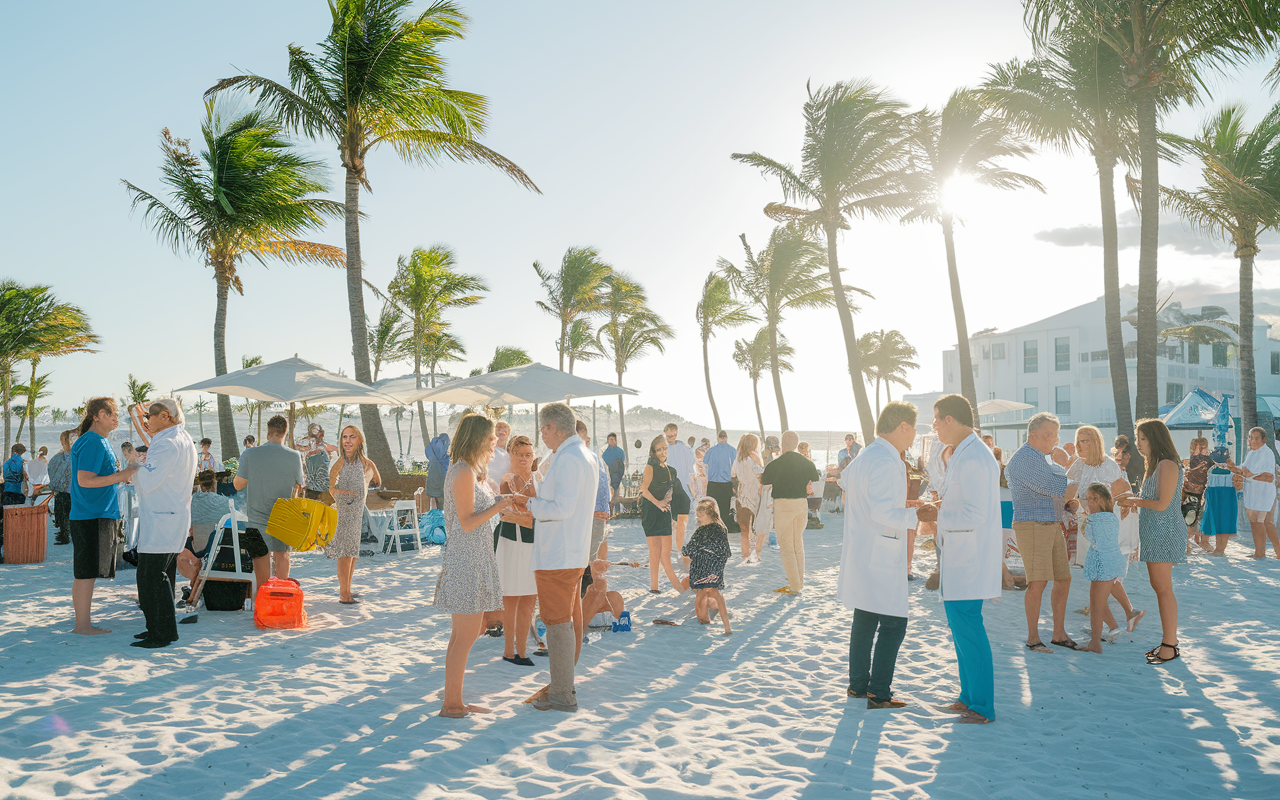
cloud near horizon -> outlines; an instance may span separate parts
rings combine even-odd
[[[1161,246],[1170,246],[1179,252],[1191,255],[1216,257],[1231,256],[1235,249],[1230,243],[1203,235],[1175,218],[1162,215],[1159,234]],[[1034,234],[1034,239],[1063,247],[1102,246],[1102,234],[1100,225],[1084,225],[1072,227],[1041,230]],[[1131,209],[1118,215],[1118,242],[1120,251],[1138,247],[1140,230],[1138,214]],[[1256,260],[1280,260],[1280,233],[1269,231],[1259,237],[1260,252]]]

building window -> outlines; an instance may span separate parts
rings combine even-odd
[[[1106,350],[1101,350],[1099,351],[1092,351],[1090,354],[1090,360],[1095,362],[1100,361],[1109,361],[1109,352]]]
[[[1178,383],[1167,383],[1166,402],[1167,405],[1175,405],[1183,400],[1184,394],[1183,385]]]
[[[1002,343],[996,343],[992,345],[991,354],[992,360],[1002,360],[1006,358],[1005,349],[1005,345]]]
[[[1071,416],[1070,385],[1055,386],[1055,414],[1061,417]]]
[[[1188,345],[1187,360],[1188,364],[1200,364],[1200,345],[1193,343]]]
[[[1217,342],[1212,344],[1212,365],[1216,367],[1227,367],[1229,364],[1228,351],[1228,344],[1224,342]]]
[[[1035,340],[1024,341],[1024,373],[1038,373],[1038,342]]]
[[[1037,409],[1039,408],[1038,387],[1024,388],[1024,397],[1023,402]]]
[[[1055,371],[1070,371],[1070,341],[1069,337],[1057,337],[1055,340]]]
[[[1280,352],[1273,352],[1270,354],[1271,372],[1272,375],[1280,375]]]

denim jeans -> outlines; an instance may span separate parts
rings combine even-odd
[[[851,631],[849,651],[849,688],[858,693],[863,693],[882,701],[892,699],[891,686],[898,652],[905,635],[908,618],[879,614],[855,608]],[[872,657],[872,643],[878,627],[879,633]]]

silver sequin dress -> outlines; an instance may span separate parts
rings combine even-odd
[[[442,564],[433,604],[435,608],[450,614],[472,614],[503,609],[501,582],[494,550],[493,534],[496,517],[491,518],[470,532],[463,532],[458,519],[453,488],[459,470],[471,470],[465,462],[457,462],[449,467],[444,484],[444,507],[447,541],[443,549]],[[480,512],[494,505],[498,500],[486,481],[474,484],[474,511]]]

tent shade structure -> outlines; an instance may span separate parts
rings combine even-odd
[[[400,400],[403,406],[418,401],[420,395],[432,390],[431,384],[434,378],[436,388],[454,382],[459,379],[454,376],[436,373],[433,377],[432,373],[424,373],[421,378],[422,387],[418,389],[416,376],[412,374],[378,380],[371,385],[373,389]]]
[[[1182,399],[1178,404],[1162,417],[1167,428],[1177,430],[1200,430],[1212,428],[1218,414],[1222,401],[1197,386]]]
[[[492,407],[525,404],[541,404],[577,398],[619,395],[637,395],[636,391],[620,386],[580,377],[537,363],[533,363],[462,379],[431,389],[423,389],[394,395],[404,403],[422,400],[463,405]]]
[[[977,407],[976,411],[979,416],[984,416],[1000,414],[1028,409],[1034,407],[1029,404],[1015,401],[1000,399],[993,399],[980,402]]]
[[[230,395],[271,402],[298,403],[401,405],[400,401],[371,387],[328,371],[318,365],[295,356],[284,360],[240,370],[183,387],[176,391],[197,391]]]

